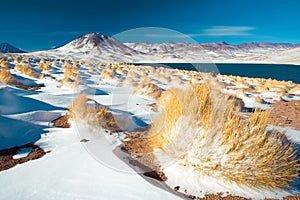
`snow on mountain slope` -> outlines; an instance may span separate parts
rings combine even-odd
[[[188,62],[193,63],[214,62],[219,63],[258,62],[262,63],[267,62],[272,62],[275,58],[270,58],[269,60],[257,59],[260,57],[266,55],[273,54],[296,47],[297,45],[286,43],[245,43],[238,45],[229,44],[225,42],[213,43],[204,43],[200,44],[181,42],[167,42],[159,44],[153,43],[122,43],[116,40],[115,38],[98,33],[89,33],[76,39],[61,47],[52,50],[33,52],[26,55],[44,56],[48,56],[56,58],[74,59],[79,60],[95,61],[107,63],[126,62],[132,63],[137,62],[178,63]],[[293,53],[297,56],[297,51]]]
[[[100,33],[89,33],[78,38],[63,46],[56,49],[57,51],[74,52],[79,51],[83,51],[87,52],[92,51],[95,49],[98,49],[100,53],[107,51],[107,52],[118,53],[126,53],[129,55],[134,54],[138,54],[138,52],[117,41],[117,40],[112,37],[104,35]]]
[[[128,46],[135,50],[143,52],[147,54],[163,58],[179,58],[191,62],[239,62],[256,61],[250,58],[255,57],[261,56],[267,54],[279,52],[287,49],[295,47],[297,45],[282,43],[246,43],[238,45],[232,45],[222,41],[223,42],[215,43],[191,44],[192,43],[178,42],[176,43],[172,42],[168,42],[160,44],[150,43],[124,43]]]

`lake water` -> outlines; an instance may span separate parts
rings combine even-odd
[[[296,83],[300,83],[300,66],[294,65],[272,64],[220,64],[196,63],[192,64],[188,63],[168,63],[156,64],[151,63],[147,64],[142,65],[158,66],[174,68],[188,70],[194,70],[204,72],[209,72],[218,73],[226,75],[233,75],[249,77],[258,78],[270,78],[278,80],[292,81]]]

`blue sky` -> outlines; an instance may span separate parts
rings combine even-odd
[[[175,30],[190,36],[198,42],[215,42],[224,41],[234,44],[246,42],[281,42],[300,43],[300,1],[294,0],[186,0],[182,1],[174,0],[152,0],[148,1],[136,0],[129,1],[104,0],[87,0],[83,1],[65,0],[32,0],[22,1],[15,0],[0,2],[1,18],[0,42],[8,42],[25,50],[39,50],[59,46],[87,32],[100,32],[110,35],[114,35],[127,30],[142,27],[160,27]],[[128,37],[129,42],[140,42],[146,40],[150,42],[159,42],[171,40],[180,41],[181,38],[174,35],[145,34],[142,36]]]

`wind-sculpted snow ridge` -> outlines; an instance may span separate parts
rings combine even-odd
[[[6,170],[0,172],[0,196],[6,199],[16,199],[16,189],[24,199],[45,199],[45,194],[52,199],[87,198],[120,199],[120,194],[116,190],[123,194],[123,199],[174,199],[202,197],[209,194],[218,198],[230,195],[260,199],[267,197],[281,198],[285,196],[300,194],[298,173],[299,155],[298,149],[300,141],[298,123],[300,86],[290,81],[286,81],[219,75],[167,68],[162,65],[153,66],[100,62],[72,59],[64,57],[39,57],[19,55],[1,55],[0,60],[0,125],[0,150],[7,153],[1,160],[18,158],[16,149],[33,144],[44,151],[44,156],[32,161],[30,156],[25,157],[26,162],[19,162],[18,167],[4,163]],[[88,41],[98,41],[103,36],[99,35],[80,42],[88,42],[93,49],[93,44]],[[114,45],[113,41],[104,37],[104,46]]]

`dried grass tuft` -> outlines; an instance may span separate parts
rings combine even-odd
[[[89,100],[86,95],[85,93],[81,93],[72,103],[69,109],[70,115],[71,118],[75,120],[83,120],[87,122],[87,124],[95,126],[100,126],[107,129],[113,130],[117,130],[118,128],[117,123],[112,113],[108,111],[108,109],[102,105],[94,104],[88,102]]]
[[[79,73],[78,72],[78,71],[75,67],[75,70],[73,66],[73,68],[65,67],[64,70],[64,76],[62,80],[61,81],[61,86],[69,87],[72,88],[76,88],[81,81],[82,80]],[[69,65],[64,65],[67,66],[71,66]]]
[[[296,153],[294,149],[294,144],[286,138],[284,134],[274,130],[267,130],[267,120],[269,115],[268,111],[256,110],[249,120],[244,120],[240,114],[240,109],[234,98],[226,98],[220,91],[214,81],[210,81],[205,84],[199,85],[187,85],[185,89],[177,89],[173,88],[166,91],[158,100],[158,104],[162,111],[151,125],[150,132],[151,136],[150,140],[153,147],[162,151],[169,157],[179,163],[184,167],[192,167],[196,176],[206,175],[221,179],[228,181],[232,181],[240,185],[247,185],[254,188],[277,189],[282,189],[289,186],[295,180],[298,175],[299,166],[296,159]]]
[[[21,83],[14,79],[14,78],[11,74],[9,70],[3,69],[0,68],[0,82],[2,82],[15,85],[20,85]]]
[[[133,92],[133,94],[146,96],[149,97],[157,99],[157,98],[161,96],[162,92],[162,89],[159,87],[155,85],[149,80],[144,80],[146,81],[141,81],[139,85],[137,86]]]
[[[14,68],[20,72],[22,74],[35,78],[39,78],[40,74],[37,73],[32,70],[32,66],[29,64],[21,65],[23,64],[16,64]]]

